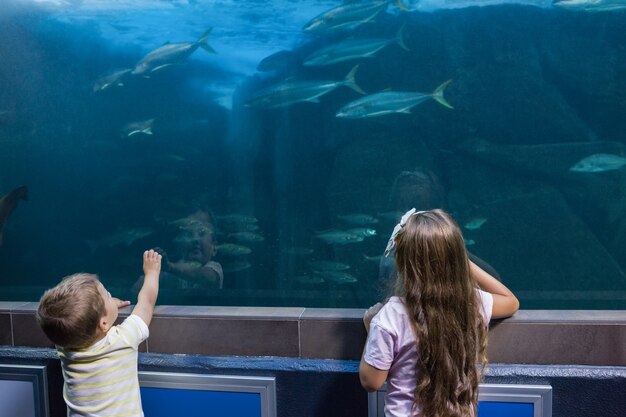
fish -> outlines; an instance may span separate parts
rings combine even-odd
[[[325,270],[323,271],[315,271],[314,273],[322,278],[326,281],[338,284],[345,284],[354,283],[358,282],[358,279],[352,275],[348,273],[340,271]]]
[[[368,214],[363,214],[358,213],[354,214],[339,215],[336,217],[347,223],[359,225],[368,225],[378,223],[378,219]]]
[[[223,222],[232,223],[257,223],[258,219],[255,217],[246,215],[238,214],[226,214],[224,215],[220,215],[216,216],[216,219]]]
[[[197,50],[199,47],[210,53],[217,53],[212,47],[208,45],[207,40],[212,28],[209,28],[201,35],[199,39],[193,42],[175,43],[168,43],[150,52],[138,62],[132,70],[132,75],[141,75],[146,76],[165,67],[181,63]]]
[[[323,260],[319,261],[313,261],[308,263],[314,270],[319,271],[341,271],[345,270],[350,269],[350,265],[344,263],[332,261],[326,261]]]
[[[258,230],[259,226],[254,223],[232,222],[226,222],[221,225],[221,227],[224,231],[229,233],[248,232],[254,232]]]
[[[510,171],[517,171],[525,175],[558,181],[571,180],[572,174],[571,168],[581,161],[593,154],[603,154],[626,155],[626,147],[623,143],[606,141],[552,143],[537,145],[500,145],[480,139],[474,139],[466,141],[459,145],[458,149],[486,164]]]
[[[355,243],[363,241],[365,237],[343,231],[335,230],[329,230],[327,231],[319,232],[315,234],[315,238],[319,239],[328,244],[344,244]]]
[[[93,92],[98,92],[106,90],[111,88],[116,87],[124,86],[124,81],[126,77],[130,75],[132,68],[126,68],[128,69],[116,70],[103,76],[97,80],[94,84],[93,88]]]
[[[482,227],[487,221],[487,219],[481,216],[473,218],[464,224],[464,228],[468,230],[476,230]]]
[[[216,246],[218,253],[219,254],[227,256],[238,256],[250,254],[252,251],[251,249],[245,246],[230,243],[227,243]]]
[[[361,94],[366,94],[357,84],[355,80],[355,75],[358,69],[358,65],[353,67],[344,80],[339,81],[327,80],[313,80],[287,81],[273,85],[262,90],[246,102],[245,106],[271,109],[286,107],[292,104],[303,102],[309,102],[318,103],[320,97],[330,92],[339,87],[344,86],[348,87]]]
[[[114,232],[104,236],[96,240],[87,240],[86,242],[91,250],[92,254],[101,247],[106,247],[111,248],[120,245],[130,246],[136,241],[152,235],[155,231],[153,229],[146,227],[133,227],[131,228],[121,228]]]
[[[551,4],[555,7],[569,10],[593,12],[613,11],[626,9],[626,1],[622,0],[556,0]]]
[[[262,236],[256,233],[243,231],[244,232],[237,232],[231,233],[227,236],[231,237],[240,242],[249,243],[257,242],[261,242],[265,240],[266,239]]]
[[[464,242],[466,246],[471,246],[475,245],[476,242],[472,239],[464,239]]]
[[[130,137],[136,135],[153,135],[153,129],[155,118],[144,120],[131,122],[127,124],[122,128],[121,133],[122,137]]]
[[[351,102],[344,106],[337,112],[336,117],[342,118],[355,119],[374,117],[395,113],[403,113],[410,114],[411,108],[431,98],[445,107],[452,109],[454,108],[445,100],[443,93],[446,87],[450,84],[452,80],[448,80],[435,89],[432,94],[428,94],[416,92],[397,92],[389,91],[372,94]]]
[[[584,158],[573,165],[573,166],[568,169],[573,172],[584,173],[595,173],[613,170],[618,170],[626,165],[626,158],[619,155],[602,153],[596,153]]]
[[[293,67],[297,65],[299,61],[298,55],[292,51],[286,50],[281,50],[266,57],[261,60],[257,66],[257,70],[261,72],[278,71]]]
[[[348,3],[328,10],[318,15],[306,23],[303,27],[303,32],[320,34],[338,31],[354,29],[364,23],[370,22],[381,12],[386,9],[389,2],[385,1],[370,1],[359,3]]]
[[[382,255],[369,256],[365,254],[362,254],[364,259],[368,261],[379,263],[383,257]]]
[[[302,64],[305,66],[324,66],[361,58],[371,58],[379,51],[389,45],[396,43],[402,48],[408,51],[409,50],[404,43],[402,34],[404,27],[403,25],[398,32],[395,38],[387,39],[381,38],[359,39],[350,39],[339,42],[320,49],[307,56]]]
[[[367,228],[363,227],[361,228],[354,228],[347,230],[347,232],[352,233],[359,236],[368,237],[376,236],[377,233],[375,229]]]
[[[213,228],[211,224],[206,221],[188,216],[181,218],[168,222],[168,225],[182,231],[192,231],[209,232],[213,232]]]
[[[249,269],[252,265],[249,262],[245,261],[234,261],[236,262],[229,263],[222,266],[223,272],[226,273],[231,273],[238,272]]]
[[[2,246],[3,238],[3,229],[6,222],[8,218],[17,206],[20,201],[28,201],[28,186],[19,186],[0,198],[0,246]]]

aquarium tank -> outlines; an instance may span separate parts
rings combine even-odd
[[[390,234],[405,210],[441,208],[452,214],[462,230],[469,253],[516,292],[524,309],[626,309],[626,0],[236,0],[2,0],[0,14],[0,301],[37,301],[45,289],[74,272],[96,272],[113,295],[134,301],[142,276],[141,254],[153,247],[165,254],[159,304],[364,308],[387,296],[394,279],[393,259],[382,256]]]

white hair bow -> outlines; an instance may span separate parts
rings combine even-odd
[[[385,252],[385,257],[387,257],[395,245],[395,240],[400,230],[404,227],[408,220],[412,215],[415,215],[426,212],[424,211],[417,211],[413,208],[406,212],[401,218],[400,222],[395,226],[391,235],[388,241]]]

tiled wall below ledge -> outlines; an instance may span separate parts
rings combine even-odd
[[[150,337],[140,350],[150,352],[237,356],[268,356],[359,360],[366,336],[362,322],[363,309],[333,309],[261,307],[158,306],[150,328]],[[492,324],[489,336],[489,361],[495,363],[562,364],[626,366],[626,311],[615,311],[528,310],[518,312],[515,317]],[[35,319],[36,303],[0,302],[0,344],[22,346],[51,347],[50,343],[38,326]],[[121,319],[130,313],[131,307],[121,310]]]

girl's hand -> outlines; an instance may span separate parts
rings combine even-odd
[[[380,311],[383,306],[383,304],[379,302],[365,311],[363,319],[364,324],[367,332],[369,333],[369,330],[371,321],[376,314]]]
[[[113,300],[116,304],[118,309],[130,305],[130,301],[123,301],[118,298],[114,297],[112,297]]]

